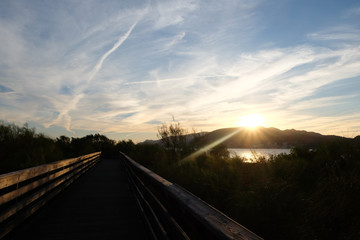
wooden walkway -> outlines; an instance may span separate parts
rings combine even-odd
[[[103,159],[92,169],[66,190],[53,200],[21,226],[8,236],[7,239],[53,239],[134,239],[147,239],[147,236],[142,218],[136,204],[135,198],[129,185],[126,174],[123,170],[119,160],[107,159]]]

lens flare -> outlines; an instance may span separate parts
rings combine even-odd
[[[235,131],[225,136],[210,144],[205,146],[197,151],[193,153],[181,160],[178,164],[180,165],[188,161],[193,160],[197,157],[204,153],[205,153],[211,149],[225,141],[233,136],[238,133],[241,129],[236,129]]]

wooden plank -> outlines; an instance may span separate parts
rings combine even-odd
[[[63,160],[60,162],[53,163],[49,164],[46,164],[34,167],[27,169],[17,171],[5,174],[0,176],[0,188],[2,188],[10,186],[29,179],[35,177],[53,170],[73,163],[79,160],[77,159],[79,158],[74,158],[72,159]]]
[[[19,216],[16,218],[12,220],[4,226],[0,233],[0,239],[5,236],[17,226],[22,222],[29,217],[53,198],[72,183],[84,173],[88,170],[99,161],[97,160],[96,160],[86,168],[81,172],[80,172],[71,179],[67,181],[60,187],[56,190],[46,195],[44,199],[35,204],[32,208],[30,208],[25,211]]]
[[[92,167],[98,162],[98,159],[93,159],[93,160],[84,165],[83,165],[79,168],[74,170],[71,174],[66,176],[65,178],[61,178],[47,186],[34,193],[28,197],[22,200],[14,205],[10,207],[4,212],[0,215],[0,223],[7,219],[16,213],[46,194],[47,193],[58,186],[67,181],[77,174],[81,174],[85,172]]]
[[[88,158],[101,156],[100,155],[100,151],[95,153],[89,154],[75,158],[62,160],[52,163],[42,165],[34,167],[27,169],[16,171],[0,175],[0,189],[10,186],[29,179],[59,168],[65,167],[74,163],[78,161],[81,161]]]
[[[180,226],[178,224],[174,218],[169,214],[167,210],[155,195],[147,188],[145,183],[137,176],[134,174],[131,178],[133,183],[135,187],[140,193],[139,195],[144,198],[149,208],[153,209],[153,211],[158,219],[162,226],[166,227],[167,231],[167,235],[172,239],[185,239],[189,240],[190,239]]]
[[[82,166],[81,168],[77,169],[71,174],[67,176],[65,177],[67,178],[61,178],[49,185],[45,187],[34,193],[28,197],[17,203],[11,207],[7,209],[7,211],[3,213],[0,217],[0,222],[1,222],[8,218],[12,215],[24,208],[50,191],[72,177],[74,175],[83,170],[87,166]]]
[[[135,171],[135,174],[142,175],[140,178],[147,179],[142,182],[154,187],[162,192],[162,195],[157,197],[162,197],[161,201],[167,202],[171,205],[169,208],[176,209],[177,214],[182,214],[185,219],[185,224],[190,225],[201,225],[203,229],[207,231],[207,235],[211,235],[213,239],[248,239],[259,240],[263,239],[244,227],[197,197],[178,186],[173,184],[165,179],[164,179],[131,159],[123,154],[127,161]],[[174,216],[175,219],[182,216]],[[188,218],[184,216],[191,216]]]
[[[162,185],[166,186],[170,186],[174,184],[172,183],[167,180],[156,174],[150,170],[146,168],[140,164],[136,162],[124,154],[124,156],[130,164],[136,168],[136,170],[140,171],[144,174],[158,182]]]
[[[259,240],[263,238],[261,238],[243,226],[228,217],[197,197],[187,191],[176,185],[173,185],[167,189],[167,194],[168,192],[172,199],[177,199],[177,207],[182,209],[182,211],[186,211],[216,236],[220,239],[244,239]]]
[[[60,171],[48,176],[46,176],[36,181],[26,185],[18,189],[16,189],[12,191],[1,196],[0,197],[0,205],[8,202],[40,186],[60,176],[69,172],[83,164],[85,164],[88,162],[93,160],[95,158],[89,158],[81,162],[77,162],[76,164],[69,168],[66,168]]]

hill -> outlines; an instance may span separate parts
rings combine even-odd
[[[202,137],[209,133],[207,132],[198,132],[200,133],[196,133],[186,134],[184,135],[186,143],[188,143],[188,144],[192,142],[196,137]],[[150,140],[148,139],[142,142],[138,143],[139,145],[150,144],[158,144],[162,145],[162,143],[160,139],[156,140]]]
[[[220,129],[210,132],[204,136],[204,143],[208,144],[230,135],[234,134],[222,143],[229,148],[280,148],[303,147],[308,147],[310,148],[322,143],[331,141],[344,140],[348,139],[349,141],[353,139],[330,135],[322,135],[318,133],[292,129],[288,130],[282,130],[275,128],[256,127],[256,129],[242,128],[228,128]]]

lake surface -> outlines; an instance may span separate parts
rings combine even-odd
[[[276,155],[284,153],[285,154],[290,154],[291,149],[257,149],[237,148],[229,148],[230,156],[235,156],[235,154],[238,155],[238,156],[246,159],[246,162],[251,162],[255,161],[258,157],[265,157],[265,159],[267,159],[272,155]]]

